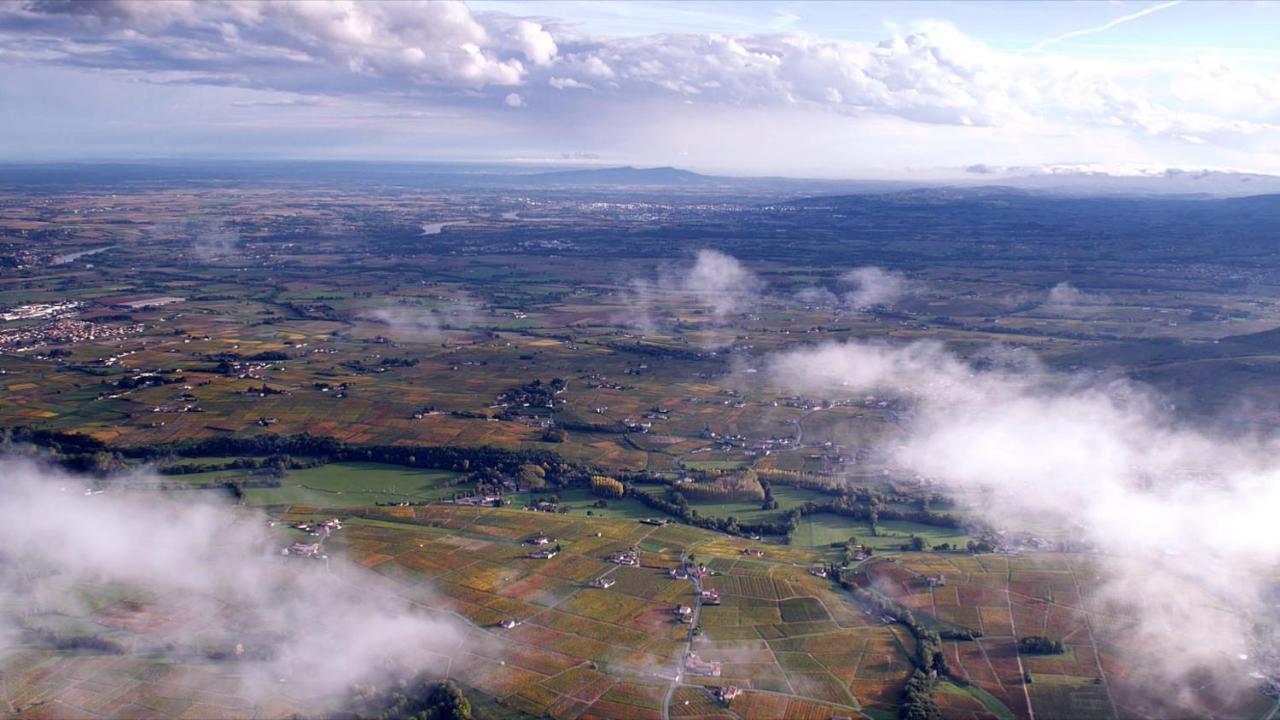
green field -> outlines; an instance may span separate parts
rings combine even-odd
[[[836,543],[846,543],[852,535],[858,542],[878,550],[898,550],[913,534],[922,538],[931,546],[947,542],[954,546],[964,547],[970,538],[961,531],[906,521],[885,520],[878,524],[878,535],[873,536],[869,523],[829,513],[821,513],[804,517],[793,539],[793,544],[810,547],[824,547]]]
[[[279,488],[251,488],[245,490],[245,502],[250,505],[307,505],[317,507],[337,507],[406,501],[427,501],[450,497],[457,489],[448,483],[458,476],[458,472],[410,469],[398,466],[372,463],[333,463],[309,469],[290,471]]]

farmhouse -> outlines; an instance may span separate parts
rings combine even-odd
[[[516,627],[521,624],[519,620],[513,619],[504,619],[498,624],[504,629],[512,629]]]
[[[643,524],[658,526],[663,526],[668,525],[671,521],[666,518],[658,518],[648,517],[639,521]]]
[[[700,591],[700,598],[705,604],[712,605],[720,605],[721,602],[718,590],[714,589],[709,589]]]
[[[320,553],[321,549],[321,545],[318,541],[317,543],[295,543],[285,550],[284,554],[299,557],[318,558],[323,557]]]
[[[722,686],[715,691],[715,695],[717,700],[727,705],[734,699],[743,693],[739,687],[730,685],[731,686]]]
[[[713,661],[705,661],[699,658],[696,653],[690,652],[686,657],[686,668],[690,674],[709,677],[719,677],[721,674],[721,663]]]
[[[527,541],[530,545],[539,546],[544,546],[551,543],[551,539],[542,533],[531,538]]]
[[[945,586],[946,584],[946,577],[942,574],[934,576],[927,576],[926,580],[930,588]]]
[[[674,610],[673,613],[680,622],[685,623],[690,623],[692,620],[693,608],[682,604],[677,606]]]
[[[638,567],[640,564],[638,553],[634,550],[617,552],[610,556],[609,561],[615,564],[626,566]]]
[[[809,571],[811,575],[821,578],[825,578],[829,576],[825,568],[814,568]]]
[[[549,559],[553,558],[558,554],[558,550],[551,548],[534,551],[529,553],[528,557],[534,559]]]
[[[608,589],[617,583],[614,579],[606,577],[600,577],[591,581],[590,586],[593,587],[603,589]]]

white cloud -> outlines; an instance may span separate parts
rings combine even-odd
[[[514,108],[520,108],[525,107],[526,103],[521,95],[517,93],[509,93],[504,99],[504,104],[509,107]]]
[[[1280,168],[1280,77],[1210,54],[1162,60],[1068,56],[1044,49],[1021,55],[988,46],[944,21],[918,22],[911,32],[889,31],[881,42],[854,42],[795,32],[760,34],[676,33],[636,36],[587,34],[561,20],[474,12],[460,2],[326,2],[310,3],[220,2],[144,4],[118,2],[0,4],[0,60],[22,65],[51,64],[180,82],[294,92],[304,97],[358,95],[437,108],[489,108],[515,93],[536,112],[522,113],[516,132],[536,130],[559,140],[583,133],[585,124],[610,113],[652,124],[683,106],[696,109],[707,124],[723,110],[773,114],[779,126],[836,127],[821,116],[830,114],[848,134],[888,117],[905,138],[910,125],[926,125],[954,146],[956,134],[938,128],[966,130],[966,153],[1000,144],[1006,157],[970,157],[961,162],[1009,162],[1014,150],[1031,145],[1044,152],[1035,162],[1062,159],[1061,152],[1096,152],[1100,157],[1067,157],[1072,161],[1098,160],[1125,151],[1127,162],[1165,158],[1165,165],[1202,164],[1216,150]],[[784,136],[783,146],[803,140]]]
[[[974,365],[933,342],[904,345],[849,343],[821,345],[774,356],[769,377],[784,387],[835,400],[885,393],[913,400],[913,413],[900,419],[904,434],[890,454],[901,470],[929,477],[966,498],[971,512],[1000,528],[1063,531],[1066,537],[1095,544],[1101,583],[1091,583],[1089,607],[1102,610],[1091,622],[1115,622],[1106,632],[1122,633],[1121,649],[1133,674],[1119,681],[1156,680],[1161,691],[1173,692],[1212,677],[1246,693],[1257,693],[1246,673],[1253,668],[1273,672],[1280,641],[1272,589],[1280,548],[1266,532],[1280,508],[1280,470],[1274,443],[1193,427],[1171,415],[1168,403],[1146,387],[1113,377],[1050,372],[1024,352],[994,350]],[[1252,668],[1237,660],[1242,655],[1257,656]]]

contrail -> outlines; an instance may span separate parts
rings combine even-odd
[[[1108,30],[1117,26],[1168,8],[1181,4],[1184,0],[1171,0],[1171,1],[1148,7],[1128,15],[1116,18],[1100,26],[1070,31],[1041,41],[1030,47],[1017,52],[1016,55],[1040,51],[1048,46],[1070,38],[1091,34]]]

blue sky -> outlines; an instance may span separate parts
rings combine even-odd
[[[1280,5],[1260,3],[1132,2],[832,2],[423,2],[297,3],[115,1],[90,3],[0,3],[0,161],[175,157],[472,160],[536,163],[669,164],[728,174],[914,178],[1026,172],[1158,172],[1166,168],[1280,171]]]

